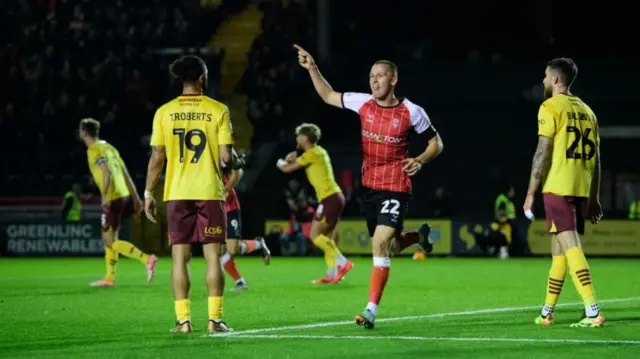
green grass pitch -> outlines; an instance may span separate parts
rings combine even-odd
[[[602,329],[574,329],[567,326],[577,320],[582,310],[578,295],[569,279],[566,283],[556,313],[556,326],[539,328],[532,323],[544,299],[549,259],[516,259],[512,260],[431,258],[425,261],[397,258],[392,259],[391,277],[381,304],[376,329],[368,331],[352,323],[353,316],[361,311],[366,303],[371,265],[371,258],[356,258],[353,270],[340,285],[314,286],[309,281],[323,275],[323,258],[274,258],[270,266],[264,266],[257,257],[238,259],[238,266],[251,288],[241,293],[227,292],[225,298],[225,320],[235,331],[233,335],[212,337],[206,335],[207,308],[202,258],[194,258],[190,268],[192,275],[192,316],[195,332],[189,335],[168,333],[174,323],[173,303],[169,276],[170,258],[161,258],[154,284],[147,285],[143,265],[130,260],[119,260],[116,288],[90,288],[87,283],[102,277],[104,265],[102,259],[0,259],[0,311],[3,315],[0,330],[0,357],[13,358],[279,358],[427,358],[583,358],[587,357],[640,358],[640,260],[594,259],[590,261],[597,292],[607,323]],[[228,279],[226,288],[230,289],[233,283]]]

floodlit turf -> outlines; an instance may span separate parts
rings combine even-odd
[[[580,316],[579,298],[569,280],[560,301],[569,305],[557,309],[557,325],[549,328],[535,327],[533,320],[543,299],[549,260],[541,259],[516,260],[440,259],[413,261],[407,258],[392,258],[391,278],[380,308],[376,330],[368,331],[351,323],[353,316],[361,311],[366,303],[371,263],[370,258],[355,259],[356,266],[343,283],[329,286],[314,286],[309,282],[323,274],[322,258],[290,259],[274,258],[270,266],[264,266],[257,257],[238,259],[238,267],[249,282],[250,290],[242,293],[227,292],[225,300],[225,319],[236,331],[232,336],[211,338],[205,335],[207,309],[202,258],[196,258],[192,264],[192,309],[195,331],[192,335],[169,334],[174,321],[173,306],[169,277],[170,259],[161,258],[155,283],[146,285],[144,266],[130,260],[121,260],[118,269],[118,282],[116,288],[91,288],[86,284],[102,275],[104,265],[101,259],[0,259],[0,310],[3,322],[0,328],[0,357],[23,358],[33,357],[140,358],[385,358],[413,356],[417,358],[583,358],[587,357],[640,358],[640,262],[636,260],[593,259],[591,263],[596,288],[608,324],[603,329],[574,329],[567,326]]]

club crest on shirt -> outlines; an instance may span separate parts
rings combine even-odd
[[[392,124],[394,128],[398,128],[400,123],[400,120],[398,119],[393,119]]]

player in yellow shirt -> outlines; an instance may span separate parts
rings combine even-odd
[[[136,215],[142,211],[142,204],[140,198],[126,166],[117,149],[107,142],[99,138],[100,124],[96,119],[87,118],[80,121],[79,130],[79,136],[87,147],[88,165],[94,180],[101,193],[102,207],[103,211],[101,216],[102,234],[105,245],[106,276],[102,279],[91,283],[90,286],[109,287],[115,285],[115,268],[119,254],[138,260],[146,266],[148,283],[152,281],[155,271],[157,257],[153,255],[147,255],[135,247],[132,243],[119,239],[118,234],[129,197],[133,193],[133,204]]]
[[[169,238],[172,245],[172,280],[177,322],[173,331],[187,333],[192,331],[189,294],[190,282],[188,268],[192,243],[202,243],[206,264],[206,284],[208,288],[208,332],[224,332],[232,330],[222,321],[223,307],[224,274],[221,264],[227,230],[226,226],[225,197],[221,160],[233,169],[240,169],[244,161],[232,153],[232,131],[228,107],[202,94],[207,85],[208,71],[203,61],[198,56],[184,56],[173,63],[170,68],[171,74],[183,83],[183,93],[159,108],[154,117],[151,144],[153,150],[148,166],[145,195],[145,211],[148,218],[155,223],[155,207],[153,192],[160,178],[166,161],[164,200],[166,204]]]
[[[546,100],[540,107],[538,115],[539,141],[533,160],[532,173],[526,198],[523,208],[528,218],[533,219],[532,208],[536,191],[543,181],[543,197],[548,229],[552,236],[551,248],[553,257],[548,282],[546,299],[540,315],[535,320],[536,324],[547,326],[553,324],[553,311],[561,291],[568,267],[573,281],[584,302],[585,310],[583,317],[574,327],[602,327],[605,321],[597,303],[590,270],[582,249],[579,235],[584,234],[585,218],[596,225],[603,215],[599,200],[600,184],[600,167],[599,130],[597,118],[591,109],[580,99],[570,93],[570,88],[577,75],[577,65],[569,58],[557,58],[547,64],[543,81]]]
[[[345,201],[344,195],[335,180],[330,158],[326,150],[317,144],[322,134],[318,125],[305,123],[296,128],[296,137],[297,147],[304,151],[301,156],[296,158],[296,152],[290,153],[287,158],[278,160],[278,168],[284,172],[289,173],[304,168],[308,179],[315,191],[319,203],[311,228],[311,240],[315,245],[323,250],[328,269],[326,274],[323,278],[313,281],[314,284],[329,284],[338,283],[353,268],[353,263],[347,260],[337,247],[334,238],[336,226],[344,209]]]

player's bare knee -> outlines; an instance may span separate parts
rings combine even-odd
[[[375,230],[374,235],[372,239],[373,255],[380,257],[385,257],[389,256],[389,252],[396,233],[396,229],[392,227],[382,225],[378,225]]]
[[[313,221],[312,224],[310,231],[310,237],[314,239],[321,235],[326,235],[331,232],[332,228],[327,224],[319,221]]]
[[[176,244],[171,247],[172,251],[172,260],[175,267],[186,266],[189,262],[191,258],[191,246],[187,244]]]
[[[552,236],[551,245],[551,250],[552,256],[563,256],[565,251],[564,250],[562,245],[558,240],[555,234]]]
[[[102,237],[105,245],[106,247],[111,248],[115,239],[115,233],[111,231],[106,231],[102,233]]]
[[[209,261],[218,258],[218,259],[222,256],[223,252],[223,249],[224,245],[220,243],[208,243],[203,245],[203,253],[204,255],[206,260]]]
[[[576,231],[564,231],[555,235],[555,237],[562,249],[564,253],[570,249],[574,247],[580,247],[580,241],[578,235]]]
[[[391,241],[390,239],[382,238],[374,238],[372,241],[372,249],[373,253],[372,253],[374,257],[387,257],[390,255],[389,253]]]
[[[228,239],[224,250],[222,251],[225,252],[225,251],[228,253],[232,256],[236,256],[240,254],[239,245],[239,240],[233,239]]]
[[[373,255],[377,257],[388,257],[392,242],[394,238],[395,234],[395,229],[391,227],[382,226],[378,226],[375,231],[374,235],[372,239],[372,245]]]

